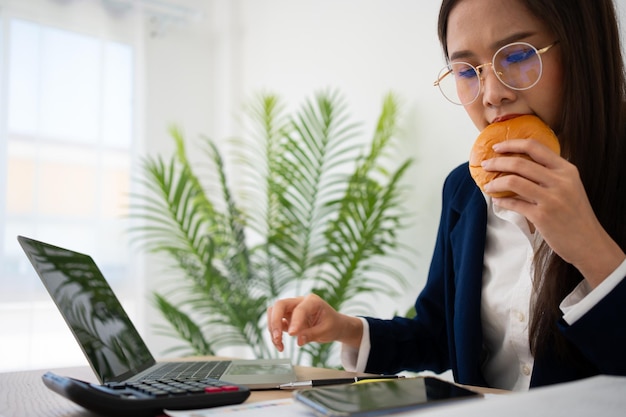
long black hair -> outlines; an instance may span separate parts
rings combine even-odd
[[[595,214],[604,228],[622,249],[626,249],[626,85],[619,30],[615,7],[612,0],[520,0],[533,15],[547,24],[558,38],[562,54],[563,76],[563,102],[558,135],[562,150],[562,156],[576,166]],[[534,262],[535,270],[534,285],[536,294],[529,333],[531,350],[535,354],[550,344],[554,344],[561,355],[577,354],[557,330],[557,323],[562,314],[558,306],[583,278],[578,269],[557,256],[545,242],[536,252]],[[460,0],[444,0],[440,9],[438,33],[444,52],[447,58],[447,25],[450,12]]]

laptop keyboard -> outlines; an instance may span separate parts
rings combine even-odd
[[[147,375],[142,376],[140,380],[123,382],[111,382],[103,385],[107,388],[123,395],[129,395],[133,396],[132,392],[141,395],[155,398],[177,396],[186,396],[194,394],[216,393],[237,391],[241,389],[237,385],[219,380],[231,362],[220,360],[215,361],[175,362],[164,362]]]
[[[231,362],[221,360],[219,361],[178,362],[164,362],[156,369],[143,377],[142,380],[197,380],[209,378],[218,379],[221,377]]]

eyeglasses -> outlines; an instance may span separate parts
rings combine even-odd
[[[541,49],[537,49],[533,46],[524,42],[517,42],[506,45],[496,51],[490,63],[486,63],[475,67],[467,62],[449,62],[439,73],[438,79],[434,82],[434,86],[438,86],[441,92],[447,100],[458,105],[468,105],[475,101],[481,93],[482,73],[485,67],[491,66],[498,80],[507,87],[514,90],[527,90],[536,85],[542,76],[542,55],[559,42],[555,42]]]

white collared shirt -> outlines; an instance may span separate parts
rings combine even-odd
[[[502,209],[492,205],[491,199],[487,197],[488,213],[487,230],[484,257],[483,282],[481,308],[481,316],[483,332],[483,343],[487,356],[482,368],[485,379],[490,386],[511,390],[524,390],[529,388],[534,360],[530,351],[528,334],[533,273],[532,264],[534,253],[541,243],[541,235],[531,232],[527,220],[516,212]]]
[[[534,361],[529,349],[528,332],[529,309],[532,290],[532,261],[535,249],[541,242],[541,236],[531,233],[525,218],[517,213],[497,208],[491,202],[490,198],[486,197],[488,207],[487,240],[485,252],[481,315],[482,319],[484,343],[490,354],[482,367],[486,381],[493,387],[514,390],[528,390]],[[570,325],[580,318],[626,277],[626,259],[620,266],[596,288],[591,290],[586,281],[582,281],[563,301],[560,306],[564,314],[563,318]],[[364,332],[360,348],[356,349],[343,345],[341,355],[342,364],[347,371],[364,372],[370,350],[369,329],[366,319],[362,319]]]

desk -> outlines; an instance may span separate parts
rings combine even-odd
[[[50,390],[43,384],[41,377],[46,370],[36,370],[34,371],[27,371],[0,373],[0,417],[95,417],[96,415],[71,402]],[[358,374],[344,371],[300,366],[295,366],[298,380],[344,377],[352,377]],[[58,374],[72,377],[90,382],[98,382],[89,366],[55,369],[51,370]],[[275,399],[288,398],[292,396],[292,391],[268,390],[264,391],[252,391],[246,402],[257,402]],[[475,389],[481,392],[498,392],[498,390]]]
[[[43,384],[41,377],[46,370],[36,370],[34,371],[27,371],[0,373],[0,417],[70,417],[74,416],[91,417],[95,415],[50,390]],[[355,376],[350,372],[328,369],[296,366],[296,374],[299,380]],[[60,375],[72,377],[90,382],[98,382],[90,367],[76,367],[56,369],[51,370]],[[268,390],[264,391],[252,391],[246,402],[254,402],[291,397],[293,391]]]

